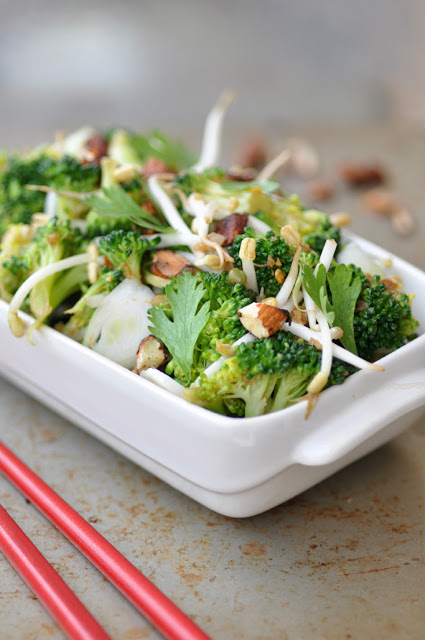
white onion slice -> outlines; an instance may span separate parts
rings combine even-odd
[[[122,282],[109,294],[94,313],[87,328],[84,339],[83,344],[115,362],[127,368],[134,368],[136,364],[136,355],[141,340],[149,335],[148,327],[150,323],[147,313],[151,306],[151,301],[154,295],[151,289],[134,279],[127,279]]]

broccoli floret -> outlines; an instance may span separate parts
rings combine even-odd
[[[149,239],[140,235],[140,232],[134,231],[130,231],[116,230],[101,238],[99,242],[99,249],[101,254],[105,256],[111,266],[117,269],[122,269],[127,278],[135,278],[139,281],[141,281],[142,260],[146,252],[154,248],[159,242],[160,238]]]
[[[33,239],[34,231],[29,225],[18,224],[16,225],[10,225],[2,240],[0,252],[0,297],[9,302],[18,288],[29,275],[27,261],[20,256]]]
[[[384,355],[397,349],[417,337],[415,330],[419,324],[412,314],[410,297],[396,289],[390,291],[387,287],[387,282],[377,275],[372,278],[367,277],[358,267],[350,265],[356,275],[362,279],[362,290],[357,301],[353,324],[355,338],[359,356],[367,360],[372,361]]]
[[[259,339],[236,346],[236,355],[226,360],[220,370],[209,378],[201,374],[199,387],[191,388],[187,398],[217,412],[232,415],[250,417],[283,409],[305,394],[309,383],[320,369],[321,352],[314,347],[283,332],[279,332],[269,339]],[[327,386],[342,383],[355,369],[335,359]]]
[[[11,156],[8,160],[6,167],[0,177],[0,235],[4,232],[10,223],[19,223],[28,224],[31,220],[32,214],[44,210],[45,193],[25,188],[29,184],[34,185],[49,186],[55,189],[62,190],[84,192],[89,192],[98,187],[100,179],[100,170],[98,165],[92,164],[81,165],[77,160],[69,156],[64,156],[58,159],[51,157],[44,152],[36,157],[24,158]],[[70,208],[75,205],[75,201],[68,199]],[[62,206],[66,211],[66,203],[62,202]],[[81,209],[81,203],[77,203]]]
[[[197,374],[201,373],[204,368],[219,358],[220,354],[216,349],[217,340],[225,344],[232,344],[244,335],[246,331],[239,320],[238,311],[255,300],[255,294],[240,284],[230,284],[227,273],[213,274],[200,271],[196,276],[202,283],[206,290],[202,303],[209,300],[211,313],[208,321],[200,334],[196,347]]]
[[[86,233],[92,238],[96,238],[101,236],[105,236],[113,232],[120,230],[127,231],[131,231],[133,227],[132,223],[128,219],[120,218],[115,218],[100,215],[93,210],[90,210],[86,218]]]
[[[337,248],[335,255],[337,254],[340,248],[340,240],[341,240],[339,228],[333,226],[326,215],[318,211],[311,210],[304,213],[304,214],[312,223],[317,223],[315,230],[309,233],[305,233],[302,237],[304,243],[308,244],[312,250],[319,254],[320,254],[327,240],[332,239],[337,242]]]
[[[239,256],[240,246],[245,237],[256,239],[256,246],[255,269],[259,291],[263,288],[265,297],[276,296],[282,285],[282,281],[278,282],[279,276],[279,270],[286,275],[290,269],[295,252],[294,248],[285,242],[282,237],[277,237],[272,230],[265,235],[256,234],[252,228],[246,228],[243,234],[238,235],[228,250],[230,254],[234,259],[234,266],[238,268],[242,268],[242,262]]]
[[[59,221],[55,217],[44,226],[38,228],[34,238],[27,246],[18,258],[22,261],[23,268],[27,269],[29,274],[68,257],[85,252],[88,241],[79,229],[71,228],[69,221]],[[81,289],[87,279],[87,269],[79,266],[69,270],[64,274],[60,273],[51,275],[36,284],[31,291],[30,298],[30,310],[40,322],[47,318],[54,308],[73,293]]]

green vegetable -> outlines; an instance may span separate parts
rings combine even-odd
[[[74,255],[84,253],[89,242],[77,228],[71,228],[69,221],[59,221],[54,217],[49,223],[38,229],[33,241],[25,247],[19,258],[27,271],[28,275],[42,268]],[[82,269],[80,265],[63,273],[59,273],[48,276],[34,286],[29,297],[30,309],[40,325],[58,305],[73,293],[80,291],[87,281],[87,268]]]
[[[155,238],[151,240],[147,237],[142,237],[138,231],[129,231],[117,230],[99,239],[99,252],[106,257],[115,269],[122,269],[126,277],[131,278],[136,278],[139,282],[141,281],[142,261],[145,253],[155,247],[160,242],[159,238]]]
[[[225,344],[232,344],[244,335],[246,331],[239,320],[238,311],[255,300],[255,294],[241,284],[230,284],[227,272],[217,273],[198,272],[194,277],[205,289],[202,302],[210,302],[210,314],[206,324],[200,333],[196,343],[194,363],[194,376],[199,375],[208,366],[219,358],[220,354],[217,350],[217,340]]]
[[[131,148],[141,161],[144,162],[151,157],[157,158],[161,160],[172,170],[178,171],[192,166],[197,161],[197,156],[182,143],[167,136],[157,130],[153,130],[149,135],[136,135],[132,136],[129,142]]]
[[[86,199],[85,203],[94,210],[95,213],[103,217],[120,220],[124,219],[140,227],[160,232],[168,228],[164,222],[150,213],[131,198],[122,187],[115,186],[102,189],[101,195],[94,195]]]
[[[372,361],[399,348],[417,337],[416,330],[418,323],[412,314],[411,299],[407,294],[388,290],[385,281],[380,281],[379,275],[369,279],[359,268],[350,265],[349,267],[362,282],[362,289],[356,307],[354,318],[354,333],[359,355],[363,358]]]
[[[172,283],[164,288],[171,309],[172,319],[168,317],[163,308],[156,306],[148,312],[153,325],[149,329],[153,335],[162,341],[170,352],[176,364],[182,372],[181,382],[187,386],[191,383],[191,369],[194,359],[194,349],[200,333],[208,321],[210,314],[210,305],[208,301],[199,306],[206,289],[186,270],[182,275],[178,276],[173,287]]]
[[[231,415],[251,417],[283,409],[305,394],[309,383],[320,369],[321,354],[314,346],[296,339],[284,332],[279,332],[269,339],[258,339],[238,346],[234,357],[227,359],[219,371],[209,378],[201,374],[199,387],[191,388],[187,396],[189,400],[217,412]],[[335,359],[333,365],[331,375],[327,386],[342,383],[349,374],[355,369]]]
[[[344,347],[353,353],[357,354],[353,323],[356,304],[362,287],[361,279],[354,276],[353,271],[342,264],[338,265],[333,271],[327,272],[323,264],[318,267],[316,277],[308,264],[303,267],[303,283],[307,292],[325,316],[330,325],[340,327],[343,331],[343,335],[340,340]],[[329,298],[328,288],[331,294]]]
[[[10,223],[29,223],[33,214],[44,210],[45,193],[31,190],[26,188],[27,184],[47,186],[60,190],[83,192],[90,192],[98,187],[100,180],[100,167],[95,164],[82,165],[74,158],[67,156],[57,159],[43,152],[35,157],[24,157],[10,156],[0,176],[0,237],[4,233]],[[67,205],[62,201],[63,208],[67,206],[71,209],[77,204],[79,209],[82,202],[67,198]]]
[[[281,285],[276,278],[276,272],[279,268],[286,276],[289,272],[295,252],[294,248],[285,242],[283,238],[275,235],[273,231],[267,232],[265,236],[257,233],[249,227],[244,230],[244,233],[237,236],[228,251],[234,259],[234,265],[237,269],[242,267],[242,262],[239,256],[240,246],[245,237],[256,239],[256,255],[254,263],[257,281],[259,289],[263,289],[265,297],[276,296],[280,289]],[[303,259],[307,254],[303,253]]]

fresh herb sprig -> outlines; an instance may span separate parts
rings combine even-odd
[[[174,283],[167,285],[165,291],[171,311],[172,319],[168,317],[163,308],[155,306],[148,312],[153,325],[149,327],[150,332],[163,342],[172,355],[176,365],[181,369],[183,376],[182,382],[188,387],[191,382],[191,369],[194,359],[194,349],[200,333],[208,321],[210,314],[210,301],[205,302],[198,310],[200,302],[206,291],[205,287],[187,271],[176,278]]]
[[[353,353],[357,355],[357,348],[355,340],[353,323],[356,303],[360,294],[362,286],[360,277],[354,277],[353,271],[343,264],[339,264],[333,272],[327,272],[323,265],[319,265],[316,276],[309,265],[305,265],[303,271],[303,283],[306,290],[317,306],[321,309],[330,325],[341,327],[343,334],[340,340],[344,347]],[[329,298],[327,284],[331,294],[331,299]]]
[[[162,232],[168,228],[166,224],[151,214],[131,198],[122,187],[117,186],[103,188],[100,194],[96,194],[91,196],[85,200],[85,204],[91,208],[99,215],[121,220],[125,218],[138,226],[155,231]]]

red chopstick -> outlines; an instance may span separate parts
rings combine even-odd
[[[123,594],[168,640],[211,640],[208,636],[99,533],[69,505],[20,460],[0,441],[0,471],[60,530]]]
[[[67,636],[73,640],[110,640],[110,638],[72,591],[0,504],[0,549],[29,587],[43,604],[51,616]]]

